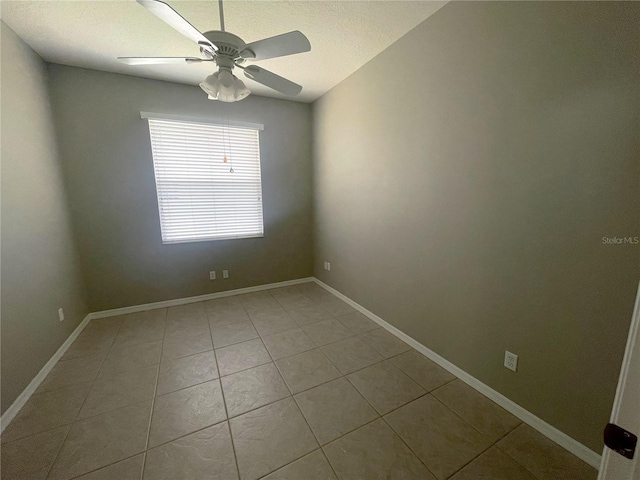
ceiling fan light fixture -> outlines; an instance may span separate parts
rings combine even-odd
[[[225,102],[233,102],[242,100],[248,96],[250,92],[243,82],[236,77],[229,71],[225,69],[221,70],[207,77],[200,85],[201,89],[207,93],[209,99],[213,100],[217,100]]]
[[[218,92],[218,72],[217,72],[207,77],[203,82],[202,81],[199,85],[203,91],[204,91],[211,97],[217,98]]]

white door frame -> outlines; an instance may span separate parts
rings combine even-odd
[[[632,358],[637,365],[640,352],[640,284],[639,284],[627,342],[622,364],[610,421],[612,424],[620,421],[619,417],[623,403],[628,404],[632,400],[624,396],[628,381],[637,381],[640,371],[631,371]],[[640,466],[638,459],[640,455],[640,445],[637,446],[634,459],[630,461],[622,457],[619,461],[616,457],[612,462],[612,455],[619,455],[605,445],[599,471],[598,480],[632,480],[640,478]],[[623,464],[622,473],[618,465],[613,465],[621,462],[630,462]],[[633,427],[638,428],[640,425],[627,425],[626,429]],[[633,431],[636,435],[640,436],[640,431]],[[620,477],[621,474],[629,476],[624,478]],[[636,378],[632,380],[634,374]]]

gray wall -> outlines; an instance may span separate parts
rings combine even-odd
[[[200,88],[52,64],[50,71],[52,98],[70,198],[71,213],[77,226],[76,235],[83,260],[91,310],[95,311],[184,297],[310,276],[312,272],[311,193],[311,107],[306,104],[253,96],[234,104],[209,101]],[[265,238],[243,239],[162,245],[155,184],[147,120],[140,119],[140,111],[206,117],[220,120],[223,108],[227,119],[265,124],[260,137]],[[218,270],[218,280],[210,281],[208,271]],[[221,271],[229,268],[230,278],[223,281]]]
[[[451,2],[314,104],[314,183],[315,275],[499,392],[596,451],[601,451],[601,431],[610,414],[639,276],[639,245],[604,246],[602,236],[640,236],[640,158],[639,87],[640,3]],[[505,349],[521,356],[517,374],[502,366]],[[321,268],[324,260],[331,261],[331,273]]]
[[[9,407],[87,314],[77,252],[73,239],[48,93],[46,64],[8,27],[0,21],[2,86],[1,93],[1,191],[2,195],[1,210],[1,313],[2,331],[1,340],[2,414]],[[61,306],[67,319],[60,323],[57,312]]]

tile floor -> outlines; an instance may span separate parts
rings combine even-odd
[[[61,359],[2,436],[2,479],[115,479],[119,480],[194,479],[281,479],[304,480],[327,479],[577,480],[596,479],[596,471],[528,426],[317,285],[312,283],[92,321]]]

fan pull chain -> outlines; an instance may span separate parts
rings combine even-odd
[[[223,112],[222,118],[223,138],[223,145],[224,153],[223,162],[226,164],[231,160],[230,164],[231,162],[229,173],[234,173],[233,164],[233,159],[228,158],[228,153],[230,153],[229,125],[228,117],[227,119]]]

